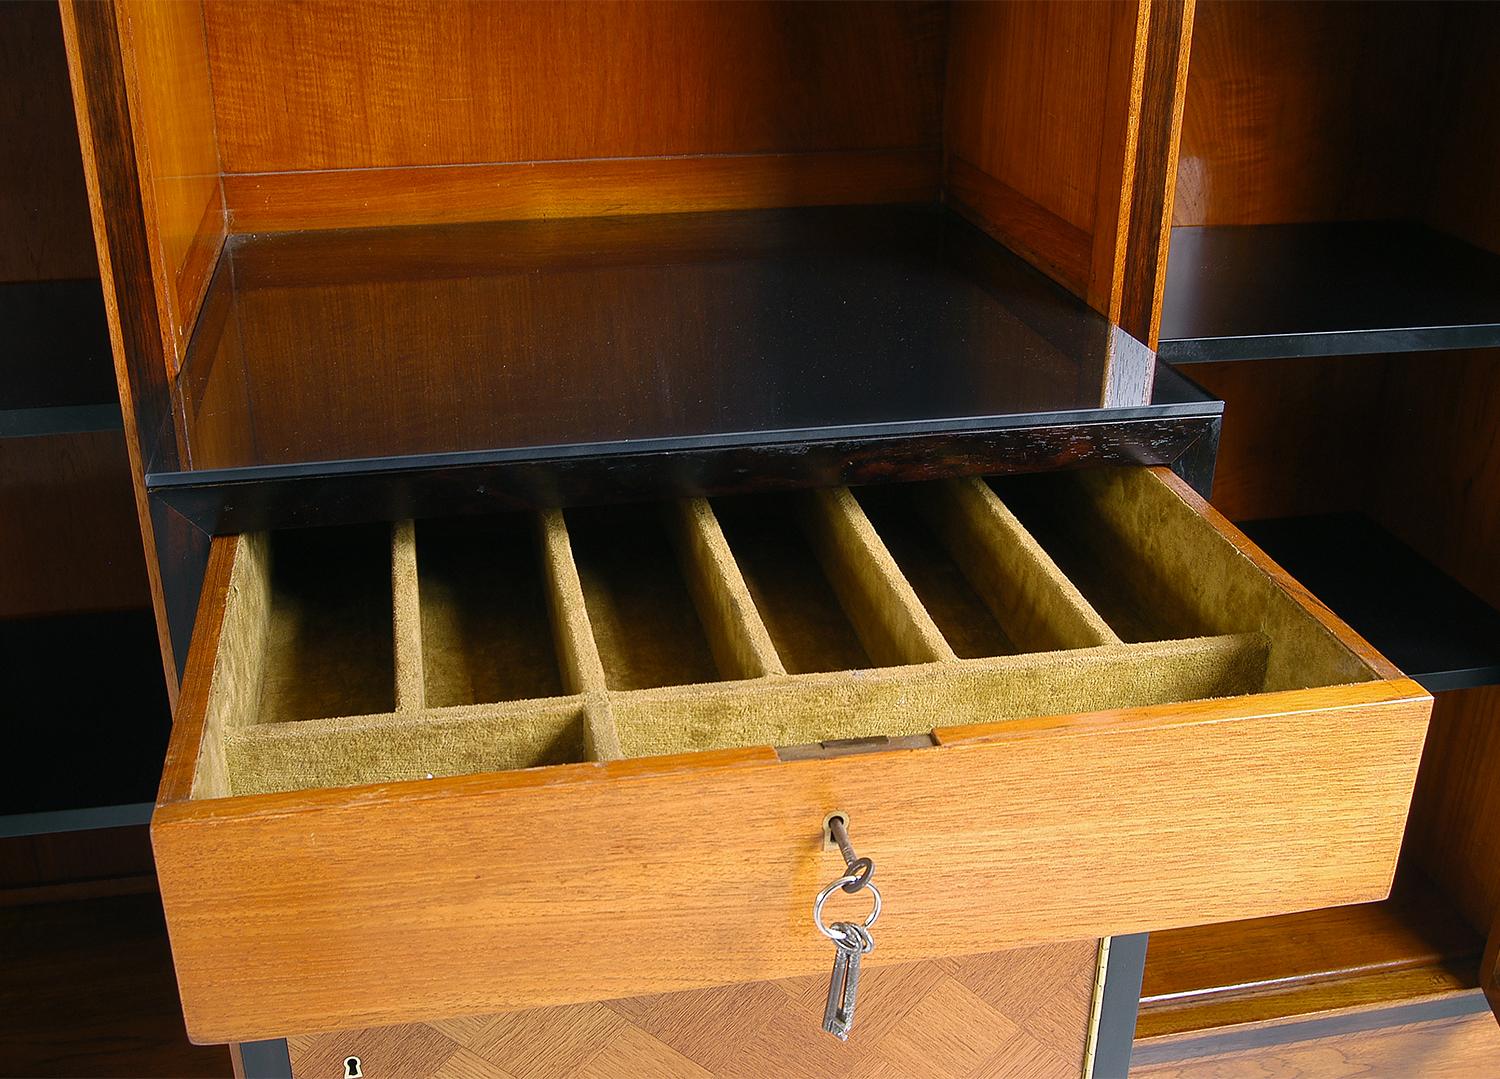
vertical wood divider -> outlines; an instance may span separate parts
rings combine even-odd
[[[563,686],[568,693],[582,696],[590,758],[598,760],[620,759],[623,755],[609,700],[603,666],[589,621],[584,597],[563,514],[560,510],[543,510],[537,516],[540,549],[548,591],[549,608]]]
[[[425,678],[421,623],[421,614],[414,520],[396,522],[392,529],[392,586],[394,633],[395,707],[398,712],[421,711],[425,706]]]
[[[953,661],[957,658],[851,492],[846,488],[812,490],[805,496],[803,520],[807,535],[820,563],[856,631],[875,665],[886,666],[938,661]]]
[[[1014,631],[1012,637],[1025,651],[1044,651],[1124,643],[1014,514],[981,478],[964,478],[928,486],[920,497],[929,524],[999,622]]]
[[[666,523],[682,572],[720,672],[725,679],[742,679],[787,674],[712,508],[705,498],[692,498],[675,501],[665,511]]]

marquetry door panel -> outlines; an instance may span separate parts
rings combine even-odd
[[[427,1076],[449,1079],[696,1079],[742,1077],[749,1079],[896,1079],[907,1075],[943,1079],[1077,1079],[1083,1074],[1096,982],[1097,942],[1087,941],[969,957],[869,968],[862,976],[856,1024],[848,1043],[841,1043],[819,1029],[827,985],[822,976],[741,984],[704,990],[289,1039],[291,1058],[296,1079],[344,1079],[348,1057],[358,1056],[360,1073],[368,1079]]]

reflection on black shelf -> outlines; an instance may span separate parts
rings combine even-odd
[[[1098,460],[1171,461],[1217,421],[1222,405],[1181,383],[1153,397],[1154,354],[975,227],[940,208],[883,206],[699,213],[238,236],[224,248],[174,391],[172,424],[155,435],[145,482],[154,495],[204,531],[233,531],[321,519],[494,510],[496,498],[532,505],[819,483],[992,471],[1018,461],[1029,467]]]
[[[1331,514],[1240,522],[1241,530],[1391,661],[1431,692],[1500,684],[1500,614],[1363,515]]]
[[[149,611],[123,611],[0,620],[0,664],[6,688],[12,766],[0,794],[0,835],[138,823],[155,797],[171,721],[154,620]]]
[[[1487,347],[1500,345],[1500,256],[1420,225],[1402,222],[1353,222],[1280,225],[1184,227],[1173,228],[1158,350],[1163,361],[1181,363]]]
[[[929,209],[887,207],[693,214],[251,236],[232,240],[205,305],[179,385],[177,407],[192,471],[490,451],[567,451],[722,438],[744,445],[797,431],[823,437],[882,425],[970,423],[980,418],[1101,409],[1108,363],[1119,345],[1106,320],[965,222]]]

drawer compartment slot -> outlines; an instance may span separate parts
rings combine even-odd
[[[383,526],[288,531],[268,537],[268,573],[263,583],[266,612],[264,644],[246,642],[256,657],[263,656],[264,668],[257,718],[264,723],[295,721],[327,716],[385,712],[394,709],[395,664],[391,623],[392,602],[389,531]]]
[[[438,707],[554,697],[564,694],[549,613],[549,599],[535,522],[521,515],[469,521],[423,521],[415,524],[413,576],[397,573],[396,584],[418,591],[420,615],[420,661],[423,677],[423,705]],[[398,566],[404,552],[396,550]],[[398,548],[404,535],[398,531]]]
[[[629,690],[714,680],[720,676],[711,646],[662,518],[665,507],[655,505],[613,506],[570,510],[564,514],[584,594],[586,612],[601,657],[608,689]]]

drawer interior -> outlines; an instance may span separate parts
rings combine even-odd
[[[920,735],[947,726],[1367,681],[1377,675],[1164,481],[1146,469],[1115,469],[990,481],[966,479],[858,490],[836,489],[238,537],[193,794],[198,798],[399,780],[754,745],[792,747],[836,739]]]

